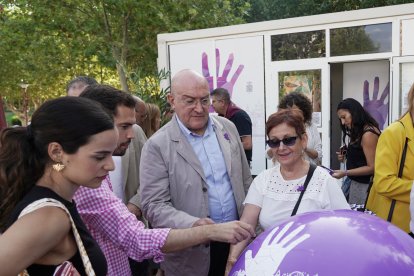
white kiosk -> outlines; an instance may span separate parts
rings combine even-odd
[[[407,104],[406,97],[409,88],[414,81],[414,3],[376,8],[295,18],[191,31],[158,35],[158,68],[170,70],[172,76],[181,69],[190,68],[198,71],[208,77],[212,88],[225,86],[231,93],[233,101],[249,114],[253,122],[253,151],[252,174],[256,175],[268,166],[264,156],[265,148],[265,119],[276,110],[280,97],[291,91],[302,91],[313,101],[314,113],[313,118],[321,135],[323,147],[322,165],[338,168],[335,152],[341,144],[341,132],[335,109],[341,99],[351,97],[360,101],[380,123],[381,127],[385,127],[391,122],[399,118]]]

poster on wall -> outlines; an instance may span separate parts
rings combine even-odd
[[[317,127],[321,127],[321,70],[308,70],[304,71],[295,71],[279,72],[279,99],[292,92],[296,92],[303,93],[311,101],[313,109],[313,113],[312,118],[313,122]]]
[[[381,130],[388,126],[389,122],[389,97],[390,91],[389,87],[390,83],[389,68],[389,61],[384,60],[382,61],[374,61],[364,62],[348,63],[344,64],[343,71],[343,98],[353,98],[359,101],[364,108],[378,123]]]
[[[227,89],[231,97],[231,101],[248,113],[252,121],[252,131],[253,153],[251,168],[252,174],[256,175],[266,168],[264,153],[265,151],[265,115],[263,99],[264,99],[264,77],[263,54],[263,36],[253,36],[240,38],[191,42],[169,45],[169,51],[171,76],[183,69],[192,69],[197,71],[207,79],[211,90],[221,87]],[[215,112],[211,108],[210,112]]]

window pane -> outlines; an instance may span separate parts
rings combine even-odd
[[[291,60],[299,59],[312,58],[325,57],[325,31],[315,31],[307,32],[276,35],[271,36],[272,61]]]
[[[392,52],[392,23],[385,23],[381,24],[368,25],[344,28],[332,29],[330,31],[331,56],[340,56],[347,55],[366,54],[388,52]]]

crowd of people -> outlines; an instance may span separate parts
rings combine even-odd
[[[312,102],[301,93],[293,92],[280,99],[277,112],[269,116],[266,123],[267,149],[264,154],[273,160],[273,166],[253,178],[250,171],[252,156],[252,121],[247,113],[231,101],[229,92],[222,87],[211,91],[207,80],[197,72],[186,69],[177,73],[171,80],[171,92],[167,97],[169,108],[163,116],[170,115],[170,121],[160,128],[161,114],[159,107],[130,94],[83,76],[73,79],[66,88],[67,96],[45,102],[33,114],[30,125],[5,128],[0,135],[0,275],[15,275],[25,272],[31,275],[54,275],[59,270],[76,271],[81,275],[148,275],[155,273],[146,260],[161,264],[156,275],[228,275],[243,249],[261,232],[297,214],[321,210],[350,209],[350,204],[363,205],[408,233],[414,230],[414,221],[410,222],[410,201],[414,201],[412,186],[414,178],[414,84],[408,95],[409,108],[405,114],[381,133],[377,123],[355,99],[345,99],[338,104],[337,113],[343,134],[343,147],[337,152],[338,160],[345,163],[342,170],[327,170],[322,167],[322,144],[317,128],[312,122]],[[339,186],[336,178],[343,179],[349,190]],[[212,106],[218,115],[210,113]]]

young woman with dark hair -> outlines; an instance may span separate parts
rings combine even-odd
[[[342,150],[337,153],[339,162],[346,162],[346,170],[335,170],[332,176],[339,179],[347,176],[350,180],[349,204],[364,204],[366,200],[369,183],[374,174],[375,152],[380,132],[378,124],[373,118],[362,106],[359,102],[352,98],[348,98],[343,100],[338,104],[337,113],[343,134],[342,140],[346,146],[346,150]],[[349,137],[349,142],[346,144],[346,137]]]
[[[79,233],[93,269],[97,275],[106,275],[107,267],[105,257],[82,221],[72,200],[73,195],[81,185],[96,189],[109,172],[114,169],[112,153],[117,146],[118,133],[114,127],[112,116],[103,110],[100,104],[89,99],[74,97],[62,97],[45,103],[34,112],[30,126],[3,129],[0,136],[0,231],[4,232],[0,237],[0,259],[1,275],[16,275],[26,269],[29,275],[52,275],[58,266],[69,260],[82,275],[86,274],[79,248],[75,241],[69,216],[62,208],[48,206],[36,209],[26,214],[22,215],[32,203],[42,199],[52,199],[64,205],[69,212]]]

